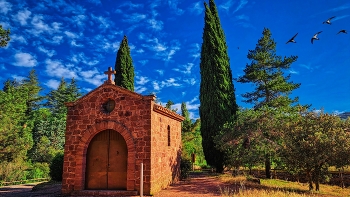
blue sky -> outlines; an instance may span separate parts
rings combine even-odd
[[[0,48],[0,88],[6,79],[21,79],[29,74],[30,70],[34,68],[44,89],[43,93],[57,87],[62,76],[69,81],[73,76],[85,93],[102,84],[108,77],[102,73],[110,66],[114,67],[116,53],[125,34],[127,36],[135,69],[135,91],[144,95],[155,93],[158,100],[164,105],[169,100],[173,101],[180,114],[180,102],[186,102],[192,118],[198,118],[200,75],[199,71],[200,53],[204,23],[204,1],[170,0],[131,0],[127,1],[101,0],[71,1],[65,0],[49,1],[51,0],[36,1],[0,0],[0,23],[5,29],[10,28],[12,40],[6,48]],[[313,109],[323,109],[329,113],[338,113],[350,110],[350,2],[346,0],[302,0],[288,1],[216,0],[222,27],[225,32],[233,77],[237,78],[242,75],[246,64],[251,62],[247,59],[248,50],[253,50],[265,26],[271,30],[272,36],[277,43],[277,55],[284,56],[297,55],[298,59],[286,73],[291,73],[291,81],[301,83],[301,87],[293,92],[293,96],[298,96],[301,104],[311,104]],[[242,107],[252,107],[242,102],[242,94],[252,90],[252,85],[235,82],[237,104]],[[323,31],[315,42],[311,44],[311,37],[319,31]],[[298,32],[295,43],[285,43]],[[329,25],[322,22],[333,16],[336,16]],[[338,33],[342,29],[348,30],[348,34]]]

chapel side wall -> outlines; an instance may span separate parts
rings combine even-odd
[[[163,115],[156,112],[152,112],[152,128],[151,151],[151,189],[150,194],[152,195],[169,186],[170,184],[179,180],[180,170],[181,144],[181,122],[173,119],[169,117]],[[168,125],[170,128],[170,146],[168,146]]]
[[[68,110],[64,154],[63,178],[62,185],[62,193],[66,194],[85,189],[85,175],[86,153],[89,143],[96,134],[107,129],[112,129],[120,132],[126,141],[128,147],[127,190],[139,190],[140,180],[140,163],[142,162],[146,166],[150,166],[151,138],[151,98],[134,95],[125,90],[120,91],[113,85],[104,84],[75,103],[68,104]],[[114,110],[108,114],[102,111],[102,105],[109,97],[117,102]],[[150,178],[151,170],[146,168],[144,172],[145,177],[144,182],[144,193],[150,193]]]

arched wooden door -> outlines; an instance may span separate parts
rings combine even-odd
[[[86,161],[86,178],[85,176],[86,184],[85,183],[86,189],[126,189],[127,171],[127,148],[126,143],[124,139],[117,131],[111,130],[105,130],[95,135],[91,141],[88,147]]]

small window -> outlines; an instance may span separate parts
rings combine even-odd
[[[169,124],[167,128],[168,132],[168,146],[170,146],[170,128]]]

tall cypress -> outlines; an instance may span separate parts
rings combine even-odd
[[[130,49],[128,45],[128,41],[126,36],[125,35],[120,45],[120,47],[117,53],[117,55],[115,65],[115,72],[116,70],[115,79],[115,84],[131,91],[134,91],[134,69],[132,59],[130,53]]]
[[[209,6],[204,2],[205,10],[205,22],[203,34],[203,41],[201,51],[200,74],[201,74],[200,95],[200,105],[199,114],[200,112],[202,142],[205,158],[208,164],[216,168],[216,172],[222,172],[224,163],[224,153],[219,150],[215,147],[214,138],[220,131],[223,125],[234,117],[238,109],[234,92],[234,86],[232,80],[232,76],[224,33],[221,27],[217,9],[214,0],[209,0]]]

